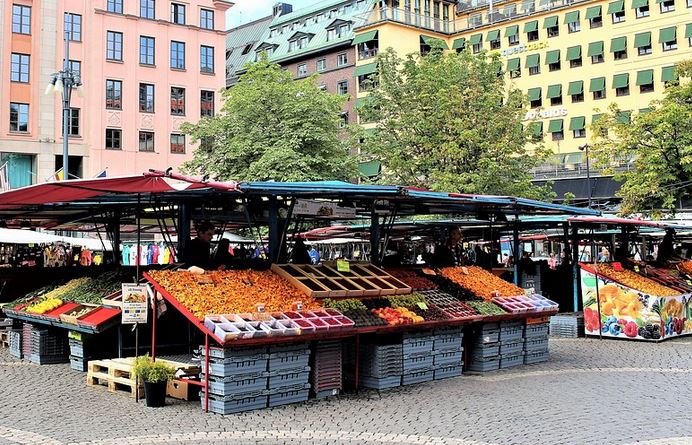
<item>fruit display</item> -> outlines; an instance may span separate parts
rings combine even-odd
[[[425,296],[429,303],[434,305],[440,309],[450,317],[456,319],[474,317],[479,314],[474,309],[446,293],[436,290],[431,291],[424,291],[420,293]]]
[[[645,296],[641,296],[634,292],[623,288],[614,284],[607,284],[600,287],[598,293],[601,306],[601,314],[608,316],[614,316],[617,318],[625,317],[638,318],[642,316],[642,311],[644,307]],[[596,302],[594,298],[585,303],[585,307],[596,308]]]
[[[102,298],[116,292],[120,291],[122,283],[131,281],[131,277],[127,276],[122,272],[114,271],[110,271],[92,277],[82,278],[78,279],[79,283],[68,289],[62,289],[60,299],[82,303],[99,304]]]
[[[426,309],[416,306],[410,308],[414,313],[422,317],[427,321],[442,321],[451,319],[452,317],[448,315],[441,309],[435,305],[429,304]]]
[[[471,266],[467,267],[450,267],[441,269],[441,274],[446,278],[461,286],[486,300],[490,300],[495,296],[508,297],[524,295],[524,290],[513,284],[508,282],[485,270],[476,266]]]
[[[689,276],[692,276],[692,261],[687,260],[689,261],[683,261],[679,263],[678,262],[677,268],[680,272],[685,274]]]
[[[466,303],[466,304],[477,311],[479,314],[486,315],[499,315],[504,314],[507,312],[499,306],[492,302],[486,301],[470,301]]]
[[[679,295],[679,292],[668,287],[662,285],[648,278],[631,271],[625,269],[617,270],[610,264],[606,263],[597,264],[598,274],[624,285],[653,296],[662,297]]]
[[[25,310],[27,313],[38,314],[43,314],[51,311],[63,305],[63,301],[57,298],[49,297],[42,300],[27,307]]]
[[[424,318],[418,315],[409,309],[402,307],[392,308],[388,307],[377,309],[372,309],[373,314],[377,315],[387,322],[388,325],[393,326],[397,325],[419,323],[425,321]]]
[[[324,307],[336,309],[343,312],[347,311],[358,310],[367,310],[367,307],[360,300],[356,299],[339,299],[341,300],[324,299],[322,303]]]
[[[236,270],[210,271],[200,275],[185,271],[149,271],[150,277],[165,289],[196,316],[201,319],[208,314],[255,312],[257,304],[263,304],[267,311],[289,311],[295,302],[300,301],[306,310],[321,307],[315,300],[299,291],[282,278],[270,271]]]
[[[405,296],[393,296],[384,298],[389,302],[389,306],[396,307],[412,307],[416,306],[420,303],[427,304],[427,300],[425,296],[419,293],[415,293]]]
[[[540,309],[529,299],[525,296],[518,296],[516,297],[495,297],[492,301],[500,306],[508,312],[513,313],[525,312],[532,311],[536,311]]]
[[[412,288],[414,291],[419,290],[426,290],[437,289],[437,284],[413,270],[405,269],[387,269],[388,273]]]
[[[356,327],[361,327],[384,326],[388,323],[382,318],[374,314],[367,309],[352,309],[350,310],[344,310],[343,313],[344,315],[354,321]]]

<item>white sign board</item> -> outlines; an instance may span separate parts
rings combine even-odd
[[[148,288],[146,284],[128,283],[122,283],[122,324],[133,324],[146,323],[148,315]]]
[[[319,217],[340,218],[356,218],[356,209],[349,207],[343,207],[333,202],[311,200],[297,199],[292,212],[296,215],[307,215]]]

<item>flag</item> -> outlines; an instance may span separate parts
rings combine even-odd
[[[61,168],[55,172],[54,177],[55,180],[60,181],[64,180],[65,177],[64,172],[64,168]]]
[[[104,170],[100,172],[100,173],[95,176],[95,178],[103,178],[107,177],[107,172],[105,168]]]
[[[9,166],[8,162],[5,162],[0,168],[0,191],[5,191],[10,189],[9,176]]]

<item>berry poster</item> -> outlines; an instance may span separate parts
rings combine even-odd
[[[602,276],[597,277],[592,270],[587,270],[582,266],[580,271],[582,300],[584,309],[584,319],[586,335],[596,336],[600,335],[608,337],[655,341],[692,333],[692,295],[688,294],[662,297],[648,294],[642,291],[625,286]],[[600,300],[600,315],[599,313],[598,300]]]

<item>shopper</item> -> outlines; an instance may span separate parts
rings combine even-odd
[[[463,236],[459,228],[454,228],[449,231],[447,240],[443,244],[438,244],[435,248],[435,252],[432,259],[432,265],[438,267],[452,267],[463,264],[461,243],[463,239]]]
[[[312,261],[307,248],[302,237],[298,237],[295,242],[291,254],[291,263],[296,264],[311,264]]]
[[[557,261],[554,253],[550,253],[548,261],[548,265],[551,270],[555,270],[557,266]]]
[[[202,222],[197,229],[197,237],[189,242],[185,248],[183,262],[186,267],[196,266],[205,269],[209,269],[212,265],[210,259],[211,251],[211,245],[210,243],[215,231],[214,225],[209,222]]]
[[[234,258],[231,252],[230,242],[227,238],[222,238],[219,242],[214,255],[214,266],[219,270],[225,270],[229,268]]]

